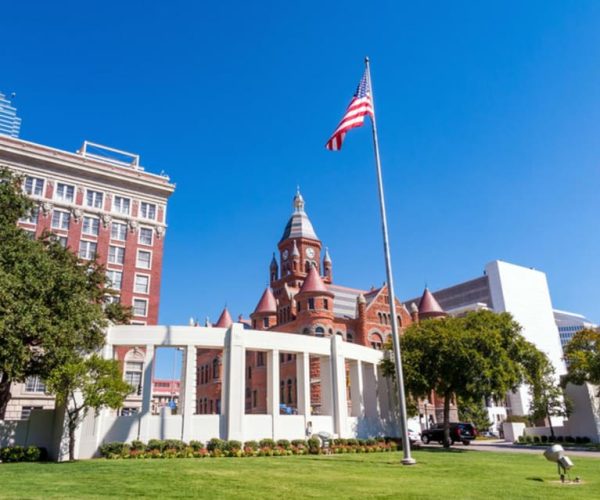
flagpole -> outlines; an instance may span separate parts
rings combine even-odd
[[[399,400],[403,454],[402,465],[412,465],[417,462],[411,455],[410,443],[408,433],[406,407],[406,402],[398,327],[392,270],[389,243],[386,212],[380,158],[373,90],[371,82],[370,65],[368,56],[365,60],[369,91],[371,95],[371,104],[373,109],[372,120],[372,131],[377,177],[380,207],[386,270],[392,331],[392,338],[398,394]]]

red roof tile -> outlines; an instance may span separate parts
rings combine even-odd
[[[311,266],[307,276],[299,292],[299,293],[314,292],[322,292],[328,295],[334,295],[326,287],[323,282],[315,266]]]
[[[424,292],[420,300],[419,305],[419,315],[440,316],[446,314],[438,302],[428,288],[425,288]]]

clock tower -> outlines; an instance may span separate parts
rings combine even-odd
[[[286,225],[282,236],[278,244],[280,260],[279,265],[279,276],[272,272],[270,282],[275,298],[283,304],[299,291],[312,266],[319,274],[323,274],[321,259],[322,244],[315,232],[311,222],[304,209],[305,203],[299,189],[293,198],[293,211]],[[326,276],[322,279],[326,283],[330,283],[330,279]]]

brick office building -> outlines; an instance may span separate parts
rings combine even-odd
[[[157,324],[159,306],[163,249],[166,226],[167,200],[175,189],[168,177],[147,172],[140,164],[139,156],[88,143],[75,153],[64,151],[6,136],[0,135],[0,167],[6,167],[24,176],[23,190],[35,201],[36,206],[30,216],[20,221],[20,226],[36,238],[46,231],[54,232],[62,244],[70,248],[85,260],[97,255],[99,262],[105,265],[110,283],[116,294],[113,299],[133,308],[133,324]],[[54,402],[45,392],[44,384],[36,379],[17,385],[12,389],[13,397],[7,410],[7,419],[27,418],[31,409],[51,406]]]
[[[293,333],[325,337],[337,334],[342,336],[344,340],[379,349],[391,338],[391,325],[387,289],[386,285],[368,290],[350,288],[335,284],[333,278],[333,263],[328,251],[317,236],[304,208],[304,199],[298,191],[293,200],[293,212],[278,243],[279,259],[274,254],[269,267],[270,286],[265,289],[252,315],[250,325],[253,329]],[[214,384],[220,377],[220,351],[199,351],[197,359],[198,375],[197,396],[197,413],[218,413],[216,401],[220,398],[220,387]],[[247,352],[246,365],[246,413],[266,413],[266,365],[263,352]],[[296,362],[294,354],[280,353],[280,399],[282,412],[294,412],[296,408]],[[444,314],[432,295],[426,290],[419,306],[411,305],[412,313],[397,300],[398,323],[401,329],[422,318],[436,317]],[[320,401],[319,364],[316,358],[311,363],[311,403],[314,413],[319,413]],[[215,326],[228,327],[232,322],[229,312],[225,309]]]

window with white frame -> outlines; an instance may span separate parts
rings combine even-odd
[[[139,244],[147,245],[150,246],[152,245],[153,237],[153,229],[144,227],[139,228]]]
[[[134,298],[133,301],[133,314],[134,316],[138,316],[145,317],[147,314],[147,306],[148,302],[146,299],[142,299]]]
[[[87,235],[98,236],[99,232],[99,219],[94,217],[84,216],[83,219],[82,229],[82,233]]]
[[[43,196],[44,179],[30,176],[27,176],[24,184],[23,188],[26,194],[30,195],[39,196]]]
[[[133,392],[137,392],[141,384],[142,375],[143,369],[143,361],[126,361],[125,364],[124,378],[125,382],[133,387]]]
[[[79,248],[79,254],[78,252],[79,257],[83,259],[92,260],[96,254],[97,246],[96,242],[81,240]]]
[[[122,271],[107,270],[106,272],[107,282],[107,286],[112,289],[119,290],[121,289],[122,281]]]
[[[113,196],[113,211],[121,214],[128,215],[130,214],[131,200],[127,198],[119,196]]]
[[[70,217],[70,213],[65,211],[54,210],[52,214],[51,228],[56,229],[68,230],[69,228]]]
[[[45,383],[37,376],[31,376],[26,379],[25,384],[25,392],[34,393],[46,393],[46,388]]]
[[[125,223],[117,222],[112,222],[111,227],[111,239],[122,241],[126,241],[127,230],[127,226]]]
[[[25,216],[18,220],[23,223],[33,224],[37,224],[38,217],[39,211],[39,207],[33,207],[27,214],[26,216]]]
[[[66,236],[54,235],[54,239],[64,248],[68,247],[67,246],[67,238]]]
[[[113,246],[112,244],[109,248],[108,263],[114,264],[123,265],[124,261],[125,247]]]
[[[55,199],[61,201],[73,203],[75,196],[75,186],[63,183],[56,183]]]
[[[135,279],[134,292],[138,293],[149,294],[149,288],[150,278],[148,275],[144,275],[136,274]]]
[[[120,297],[119,295],[115,295],[109,294],[105,296],[105,303],[108,304],[116,303],[120,303]]]
[[[151,203],[144,202],[140,202],[140,212],[139,216],[143,218],[148,219],[155,220],[156,218],[156,205]]]
[[[32,410],[40,410],[44,408],[41,406],[22,406],[21,411],[20,420],[27,420],[30,418]]]
[[[143,269],[150,269],[151,267],[151,257],[152,255],[150,251],[138,250],[136,267]]]
[[[103,193],[101,192],[88,189],[86,192],[86,206],[94,208],[102,209],[103,205]]]

